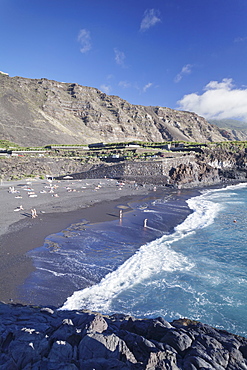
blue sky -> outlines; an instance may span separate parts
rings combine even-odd
[[[110,95],[117,95],[133,104],[161,106],[177,109],[193,111],[207,118],[235,118],[247,120],[247,0],[68,0],[0,0],[1,11],[0,18],[0,70],[12,76],[20,76],[30,78],[46,78],[63,82],[76,82],[81,85],[95,87]]]

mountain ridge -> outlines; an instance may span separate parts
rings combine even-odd
[[[240,131],[244,133],[245,135],[247,132],[247,122],[242,121],[234,119],[209,119],[208,122],[219,127],[221,129],[227,129]]]
[[[166,107],[133,105],[117,96],[108,95],[93,87],[82,86],[76,83],[59,82],[45,78],[37,79],[30,79],[17,76],[13,78],[0,72],[0,125],[3,139],[13,141],[20,145],[29,145],[38,146],[50,144],[76,144],[80,143],[87,144],[100,141],[109,142],[128,141],[139,140],[153,142],[157,142],[178,140],[204,142],[235,140],[245,140],[247,136],[243,133],[229,130],[223,130],[209,123],[203,118],[192,112],[178,111]]]

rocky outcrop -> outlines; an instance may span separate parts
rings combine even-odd
[[[247,154],[245,148],[241,149],[233,144],[229,144],[228,146],[218,145],[207,147],[203,149],[203,153],[197,154],[195,157],[195,161],[192,161],[188,164],[183,163],[170,170],[170,182],[184,187],[195,186],[201,186],[227,183],[232,180],[241,181],[246,181],[247,177]]]
[[[44,79],[30,79],[19,77],[13,77],[0,73],[0,117],[1,139],[9,140],[23,146],[42,146],[52,144],[86,144],[101,141],[108,142],[131,141],[136,140],[156,142],[179,140],[202,142],[207,142],[231,140],[245,140],[247,136],[242,133],[222,130],[215,126],[210,124],[203,118],[194,113],[178,111],[163,107],[149,107],[138,105],[133,105],[116,96],[109,96],[94,88],[82,86],[75,83],[63,83]]]
[[[0,302],[0,328],[1,332],[0,347],[0,366],[2,370],[55,369],[87,370],[98,369],[102,370],[117,369],[148,369],[193,370],[200,369],[235,370],[247,368],[247,339],[222,330],[218,330],[202,323],[185,319],[176,320],[170,323],[160,317],[155,319],[137,319],[119,314],[108,316],[86,311],[63,311],[48,307],[37,307],[17,305],[7,305]]]
[[[197,154],[195,155],[194,160],[190,160],[189,163],[184,161],[184,162],[172,167],[169,172],[169,178],[170,184],[178,185],[181,187],[187,187],[204,186],[228,183],[232,181],[246,181],[247,177],[247,156],[244,148],[241,150],[237,147],[233,150],[219,146],[212,147],[210,148],[204,148],[203,153]],[[232,149],[235,148],[233,144]]]

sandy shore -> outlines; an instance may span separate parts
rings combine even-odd
[[[75,180],[51,181],[36,179],[29,179],[20,181],[0,183],[0,202],[2,211],[0,215],[0,301],[9,302],[21,302],[18,296],[17,289],[34,269],[31,259],[26,256],[26,252],[42,245],[46,236],[61,231],[78,220],[85,219],[93,223],[116,219],[119,215],[119,206],[125,205],[134,200],[139,201],[152,190],[152,186],[143,187],[132,184],[121,185],[117,181],[108,179],[98,180]],[[31,211],[34,207],[39,217],[31,219]]]

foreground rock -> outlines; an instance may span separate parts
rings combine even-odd
[[[181,319],[168,323],[162,318],[140,320],[129,316],[120,315],[104,316],[100,314],[84,311],[60,311],[54,308],[45,308],[17,305],[7,305],[0,302],[1,332],[0,347],[1,345],[0,364],[1,370],[34,369],[49,369],[53,370],[62,369],[74,370],[79,369],[87,370],[94,369],[98,370],[109,369],[182,369],[186,370],[207,369],[247,369],[247,339],[221,330],[217,330],[207,325],[186,319]]]

